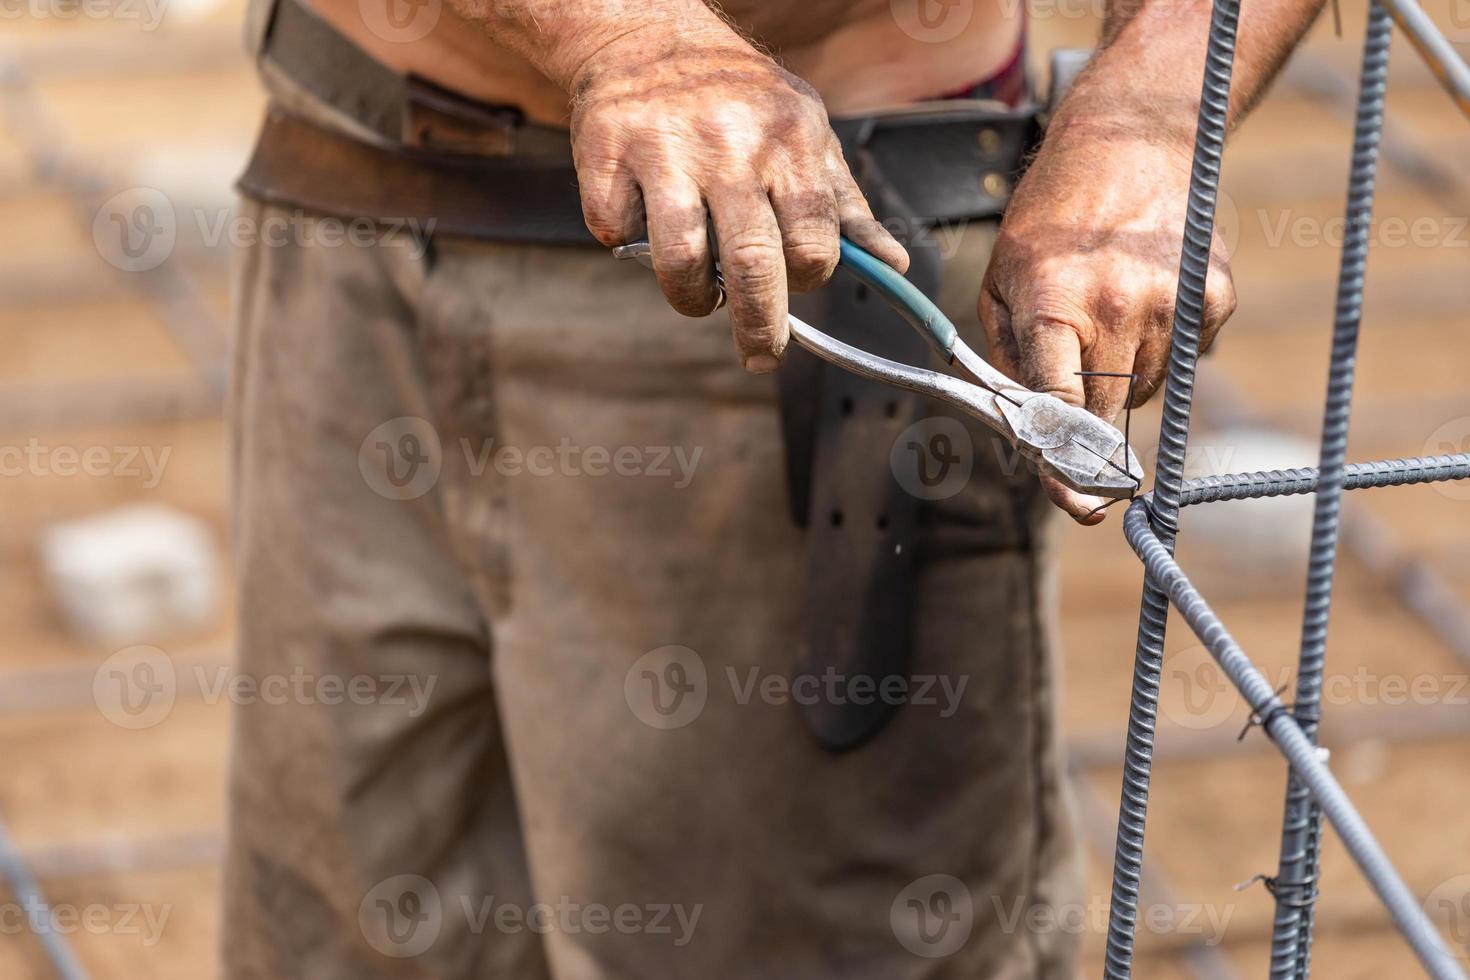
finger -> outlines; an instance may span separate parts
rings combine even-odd
[[[1229,268],[1218,263],[1212,263],[1207,275],[1206,298],[1200,345],[1200,354],[1209,350],[1223,325],[1236,310],[1236,295],[1231,274]]]
[[[1019,348],[1012,327],[1012,320],[1009,308],[997,293],[988,276],[982,286],[978,309],[978,315],[986,335],[988,359],[992,365],[1012,380],[1021,380]]]
[[[1042,487],[1053,504],[1073,518],[1075,522],[1084,526],[1094,526],[1103,522],[1106,518],[1107,511],[1100,509],[1108,503],[1106,499],[1093,495],[1081,494],[1067,487],[1054,477],[1042,475],[1040,479]]]
[[[736,346],[746,369],[758,374],[776,369],[788,340],[786,270],[780,230],[767,195],[754,182],[742,188],[728,188],[708,195],[708,204],[713,218]]]
[[[899,272],[907,272],[910,262],[908,252],[881,223],[875,219],[865,198],[839,155],[831,169],[836,208],[841,234]]]
[[[1139,408],[1155,395],[1161,385],[1167,369],[1172,334],[1172,310],[1165,308],[1160,310],[1157,318],[1144,332],[1134,358],[1132,370],[1137,378],[1129,408]]]
[[[705,207],[697,187],[692,182],[678,181],[672,183],[666,182],[645,195],[652,264],[661,286],[672,307],[681,314],[693,317],[706,316],[718,307],[720,295],[714,276],[714,264],[709,243]]]
[[[1083,377],[1084,405],[1089,412],[1109,422],[1115,421],[1128,403],[1131,376],[1135,369],[1137,349],[1135,342],[1123,338],[1137,336],[1131,331],[1120,331],[1116,334],[1108,333],[1109,341],[1095,343],[1082,352],[1083,372],[1092,372]]]
[[[1019,348],[1021,382],[1033,391],[1051,394],[1071,405],[1085,408],[1086,396],[1081,372],[1083,343],[1080,329],[1069,323],[1053,319],[1037,318],[1020,322],[1013,319],[1013,328]]]
[[[773,186],[770,196],[772,206],[781,234],[789,291],[800,293],[818,288],[830,278],[839,261],[839,228],[835,198],[830,188],[825,186],[811,187],[786,186],[784,181]]]
[[[1050,319],[1036,319],[1013,326],[1020,350],[1020,381],[1034,391],[1051,394],[1074,406],[1085,407],[1086,395],[1081,371],[1083,346],[1080,330],[1072,324]],[[1041,483],[1051,501],[1081,524],[1101,523],[1106,513],[1096,510],[1107,501],[1100,497],[1079,493],[1067,487],[1054,477],[1042,475]]]
[[[645,226],[642,197],[638,184],[632,173],[615,160],[597,159],[578,167],[578,182],[585,222],[589,230],[604,246],[611,247],[627,243],[641,237]]]

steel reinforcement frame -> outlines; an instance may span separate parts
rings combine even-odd
[[[1275,899],[1270,974],[1273,980],[1308,977],[1322,819],[1331,823],[1430,977],[1465,979],[1459,958],[1445,945],[1433,921],[1401,878],[1327,766],[1316,741],[1343,490],[1470,478],[1470,454],[1346,464],[1345,456],[1392,28],[1397,24],[1457,103],[1470,116],[1470,69],[1413,0],[1371,0],[1360,75],[1319,467],[1185,480],[1184,469],[1221,161],[1225,137],[1240,0],[1213,0],[1180,266],[1154,488],[1128,506],[1124,532],[1145,570],[1124,761],[1104,968],[1105,980],[1123,980],[1131,975],[1166,621],[1172,604],[1246,700],[1254,720],[1290,763],[1278,871],[1269,881]],[[1181,507],[1216,501],[1314,492],[1315,505],[1295,692],[1290,707],[1277,696],[1173,558]]]

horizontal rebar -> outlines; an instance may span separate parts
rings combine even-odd
[[[1162,589],[1246,701],[1273,741],[1304,781],[1428,974],[1438,980],[1465,980],[1465,974],[1441,940],[1438,932],[1316,750],[1258,668],[1252,663],[1166,549],[1149,524],[1147,506],[1139,500],[1130,506],[1123,522],[1127,540],[1143,562],[1150,580]]]
[[[1312,467],[1226,474],[1194,478],[1185,482],[1180,501],[1181,506],[1228,500],[1296,495],[1313,492],[1317,488],[1318,470]],[[1470,478],[1470,452],[1439,456],[1381,460],[1348,464],[1344,471],[1344,489],[1360,489],[1428,483]]]

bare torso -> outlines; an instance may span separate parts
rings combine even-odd
[[[737,25],[780,58],[787,68],[816,87],[834,116],[911,102],[960,90],[993,74],[1013,57],[1022,28],[1017,0],[726,0],[721,8]],[[317,11],[376,59],[401,72],[417,74],[445,87],[491,103],[518,105],[534,120],[556,124],[567,120],[566,96],[524,59],[489,39],[485,32],[456,14],[445,0],[308,0]]]

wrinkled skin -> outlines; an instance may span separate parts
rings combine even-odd
[[[727,287],[736,347],[746,369],[763,373],[775,369],[787,345],[787,294],[820,286],[836,266],[842,233],[902,271],[908,265],[904,249],[874,220],[845,165],[818,93],[760,51],[700,0],[602,0],[597,4],[532,4],[530,0],[456,0],[463,14],[531,63],[571,97],[574,150],[587,225],[604,245],[622,244],[648,231],[659,282],[674,308],[693,317],[710,313],[718,303],[706,227],[712,222]],[[1210,9],[1209,0],[1111,0],[1099,52],[1051,120],[1047,139],[1013,196],[981,287],[978,311],[996,366],[1032,389],[1051,393],[1113,422],[1127,401],[1128,380],[1079,377],[1081,371],[1136,374],[1135,405],[1157,390],[1165,370],[1189,179],[1190,155]],[[1262,0],[1239,20],[1229,121],[1238,122],[1264,90],[1321,9],[1321,0]],[[1236,304],[1226,256],[1216,239],[1208,278],[1203,342],[1206,347]],[[1051,499],[1081,522],[1099,522],[1101,500],[1079,495],[1044,477]]]
[[[587,226],[604,245],[619,245],[640,234],[645,220],[655,272],[672,307],[688,316],[703,316],[715,310],[718,297],[706,223],[712,218],[737,350],[746,368],[758,372],[775,370],[788,342],[787,296],[821,286],[837,267],[839,234],[844,234],[900,270],[907,268],[908,255],[875,219],[848,170],[819,95],[810,86],[742,42],[712,45],[689,57],[634,36],[603,48],[577,88],[572,121],[574,148]]]
[[[1182,241],[1182,221],[1188,189],[1190,161],[1187,148],[1164,147],[1150,141],[1064,128],[1052,132],[1012,199],[983,281],[978,312],[988,338],[992,364],[1031,389],[1049,393],[1111,421],[1127,407],[1138,407],[1156,393],[1166,370]],[[1225,248],[1216,235],[1207,283],[1201,347],[1207,349],[1236,304]],[[1063,510],[1088,523],[1100,522],[1102,499],[1078,494],[1050,478],[1042,478],[1049,495]],[[1081,377],[1078,371],[1136,375],[1132,404],[1128,405],[1129,381],[1125,378]]]

